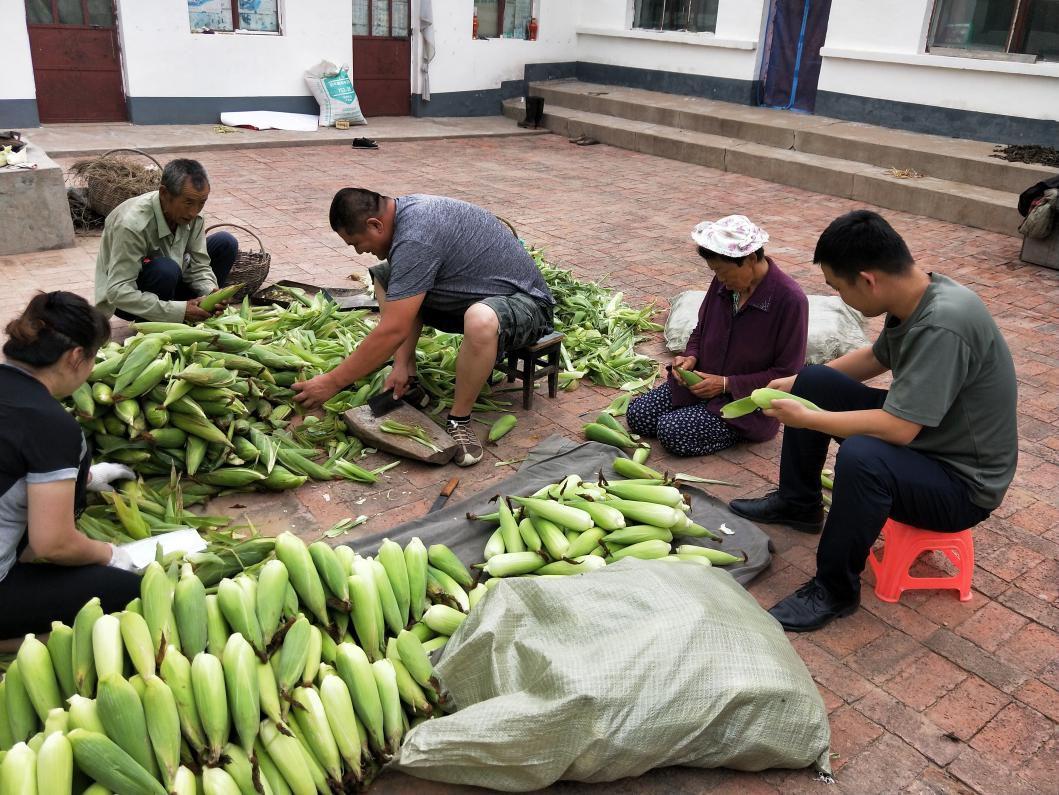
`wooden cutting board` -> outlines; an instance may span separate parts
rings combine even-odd
[[[348,410],[342,415],[351,432],[367,445],[402,457],[434,464],[445,464],[452,459],[458,448],[456,442],[431,418],[420,410],[406,404],[402,405],[382,417],[373,416],[370,407],[366,405]],[[436,453],[417,441],[382,431],[379,426],[389,419],[409,425],[417,425],[425,430],[435,445],[442,449]]]

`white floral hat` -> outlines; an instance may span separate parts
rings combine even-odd
[[[745,257],[760,249],[769,239],[769,235],[743,215],[730,215],[713,222],[704,221],[698,224],[691,233],[692,240],[699,246],[713,252],[731,257]]]

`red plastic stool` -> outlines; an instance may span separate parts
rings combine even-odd
[[[876,577],[875,594],[881,601],[897,603],[903,591],[915,589],[957,589],[963,602],[972,599],[971,586],[974,564],[974,551],[971,530],[949,533],[930,531],[888,519],[879,537],[885,542],[881,557],[873,550],[869,552],[868,561]],[[943,577],[918,577],[910,575],[909,569],[923,552],[941,550],[958,569],[956,575]]]

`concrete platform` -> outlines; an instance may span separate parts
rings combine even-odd
[[[0,168],[0,256],[35,252],[72,247],[74,243],[74,232],[67,199],[63,171],[35,142],[28,142],[27,151],[28,164],[36,167],[6,166]]]
[[[1019,219],[1015,207],[1018,192],[1051,174],[1050,169],[992,158],[993,146],[987,143],[917,134],[814,116],[641,90],[563,80],[530,84],[533,93],[545,98],[545,126],[553,132],[574,137],[583,133],[607,144],[720,169],[1016,236]],[[522,119],[522,100],[508,100],[504,107],[505,116]],[[891,170],[919,173],[916,177],[898,177]]]
[[[349,144],[354,138],[367,137],[382,142],[535,135],[545,131],[524,130],[509,124],[502,116],[491,117],[451,118],[380,117],[370,119],[368,125],[348,129],[320,128],[314,132],[300,132],[225,128],[218,124],[194,125],[136,125],[125,123],[105,123],[46,125],[33,131],[33,140],[53,157],[79,157],[97,155],[116,148],[133,148],[152,153],[177,151],[184,152],[236,149]]]

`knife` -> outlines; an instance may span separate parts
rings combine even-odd
[[[434,512],[440,509],[444,505],[459,483],[459,478],[454,477],[447,482],[429,509],[428,513]]]

